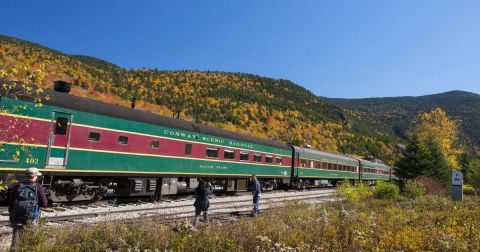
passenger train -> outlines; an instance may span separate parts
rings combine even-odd
[[[42,182],[47,189],[51,200],[60,201],[89,200],[107,195],[159,197],[189,192],[196,188],[200,178],[211,181],[216,190],[228,192],[246,191],[251,174],[257,174],[264,190],[288,187],[316,187],[328,182],[332,184],[345,179],[354,181],[359,180],[369,181],[397,179],[392,168],[380,162],[352,158],[343,155],[333,154],[232,132],[196,123],[74,96],[68,94],[69,86],[63,82],[55,82],[56,91],[46,89],[42,95],[50,97],[39,107],[29,98],[14,99],[5,97],[0,97],[0,132],[8,132],[1,135],[0,172],[5,176],[13,174],[21,175],[26,167],[38,167],[44,175]],[[18,157],[12,158],[13,152],[21,146],[25,149]]]

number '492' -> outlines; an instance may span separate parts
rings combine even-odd
[[[38,158],[26,158],[25,162],[27,163],[25,164],[38,164],[39,161]]]

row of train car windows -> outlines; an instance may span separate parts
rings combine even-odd
[[[100,141],[100,137],[101,137],[100,133],[94,132],[90,132],[88,138],[89,141],[93,141],[96,142]],[[124,136],[119,136],[118,139],[118,144],[124,145],[128,144],[128,137]],[[158,142],[157,140],[157,145],[159,145]],[[153,147],[153,143],[152,141],[152,145]]]
[[[325,169],[332,170],[347,171],[356,172],[356,167],[347,165],[338,164],[323,162],[308,160],[302,159],[300,160],[302,168],[303,167],[307,167],[307,165],[311,168]]]
[[[88,140],[91,141],[95,142],[99,142],[101,137],[101,134],[96,132],[90,132],[88,136]],[[124,145],[128,144],[128,137],[124,136],[119,136],[118,139],[118,144]],[[154,149],[158,149],[160,145],[159,141],[154,141],[151,141],[150,147]]]
[[[370,173],[379,174],[389,175],[389,172],[388,171],[380,170],[365,168],[364,169],[363,167],[362,172],[366,173]]]
[[[219,158],[219,150],[216,148],[206,148],[206,158]],[[97,142],[100,141],[101,134],[96,132],[90,132],[88,138],[89,141]],[[235,150],[224,150],[224,159],[235,160]],[[240,151],[240,160],[245,161],[249,160],[250,153],[245,151]],[[118,136],[118,144],[124,145],[128,144],[128,137],[124,136]],[[185,144],[185,155],[189,157],[192,153],[192,144]],[[150,142],[150,147],[157,150],[160,146],[160,142],[155,140]],[[253,154],[253,162],[262,162],[262,155],[258,154]],[[273,163],[273,156],[267,155],[266,154],[265,159],[265,163]],[[283,161],[282,158],[276,157],[275,160],[277,164],[282,164]]]
[[[219,149],[217,148],[212,148],[210,147],[206,149],[206,157],[209,158],[218,158],[219,156]],[[224,150],[224,159],[234,160],[235,158],[235,150]],[[240,151],[240,154],[239,159],[242,161],[248,161],[250,158],[250,153],[246,151]],[[253,161],[256,162],[262,162],[262,155],[260,154],[253,154]],[[269,155],[265,155],[265,163],[273,163],[273,156]],[[283,159],[279,157],[275,157],[275,163],[277,164],[281,164],[283,163]]]

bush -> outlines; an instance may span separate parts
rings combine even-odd
[[[421,176],[423,177],[419,177],[414,180],[415,183],[423,185],[425,189],[425,194],[430,195],[446,196],[450,196],[449,188],[440,180],[436,178]]]
[[[374,195],[376,198],[383,199],[395,199],[399,198],[400,194],[400,190],[398,186],[396,184],[387,182],[379,181],[376,186],[374,190]]]
[[[466,195],[476,196],[477,194],[475,187],[471,186],[473,185],[465,184],[463,187],[463,193]]]
[[[368,197],[372,196],[373,193],[371,189],[368,185],[364,183],[360,183],[357,185],[352,185],[348,180],[344,180],[337,188],[338,195],[345,198],[349,201],[353,202],[357,202],[362,199],[368,198]]]
[[[404,192],[406,197],[414,199],[423,196],[425,193],[425,186],[421,184],[413,182],[411,183],[407,183],[405,187],[405,192]]]

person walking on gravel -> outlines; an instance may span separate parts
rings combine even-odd
[[[25,227],[37,227],[37,220],[39,212],[39,206],[43,207],[47,207],[48,202],[45,193],[43,186],[35,182],[41,174],[37,168],[33,167],[26,170],[26,175],[27,179],[23,182],[14,187],[10,195],[9,208],[9,213],[11,225],[13,230],[12,239],[11,251],[17,251],[19,246],[20,238],[21,234]]]
[[[252,191],[254,208],[253,209],[252,214],[253,216],[257,216],[259,213],[259,202],[261,194],[261,186],[256,176],[256,174],[252,174],[252,178],[251,179],[252,183],[251,187]]]
[[[211,184],[206,182],[205,181],[200,179],[198,187],[195,190],[196,195],[196,199],[194,203],[195,211],[195,217],[194,224],[195,226],[199,223],[201,213],[203,210],[204,220],[206,223],[208,220],[208,209],[210,205],[209,202],[209,196],[213,191]]]

